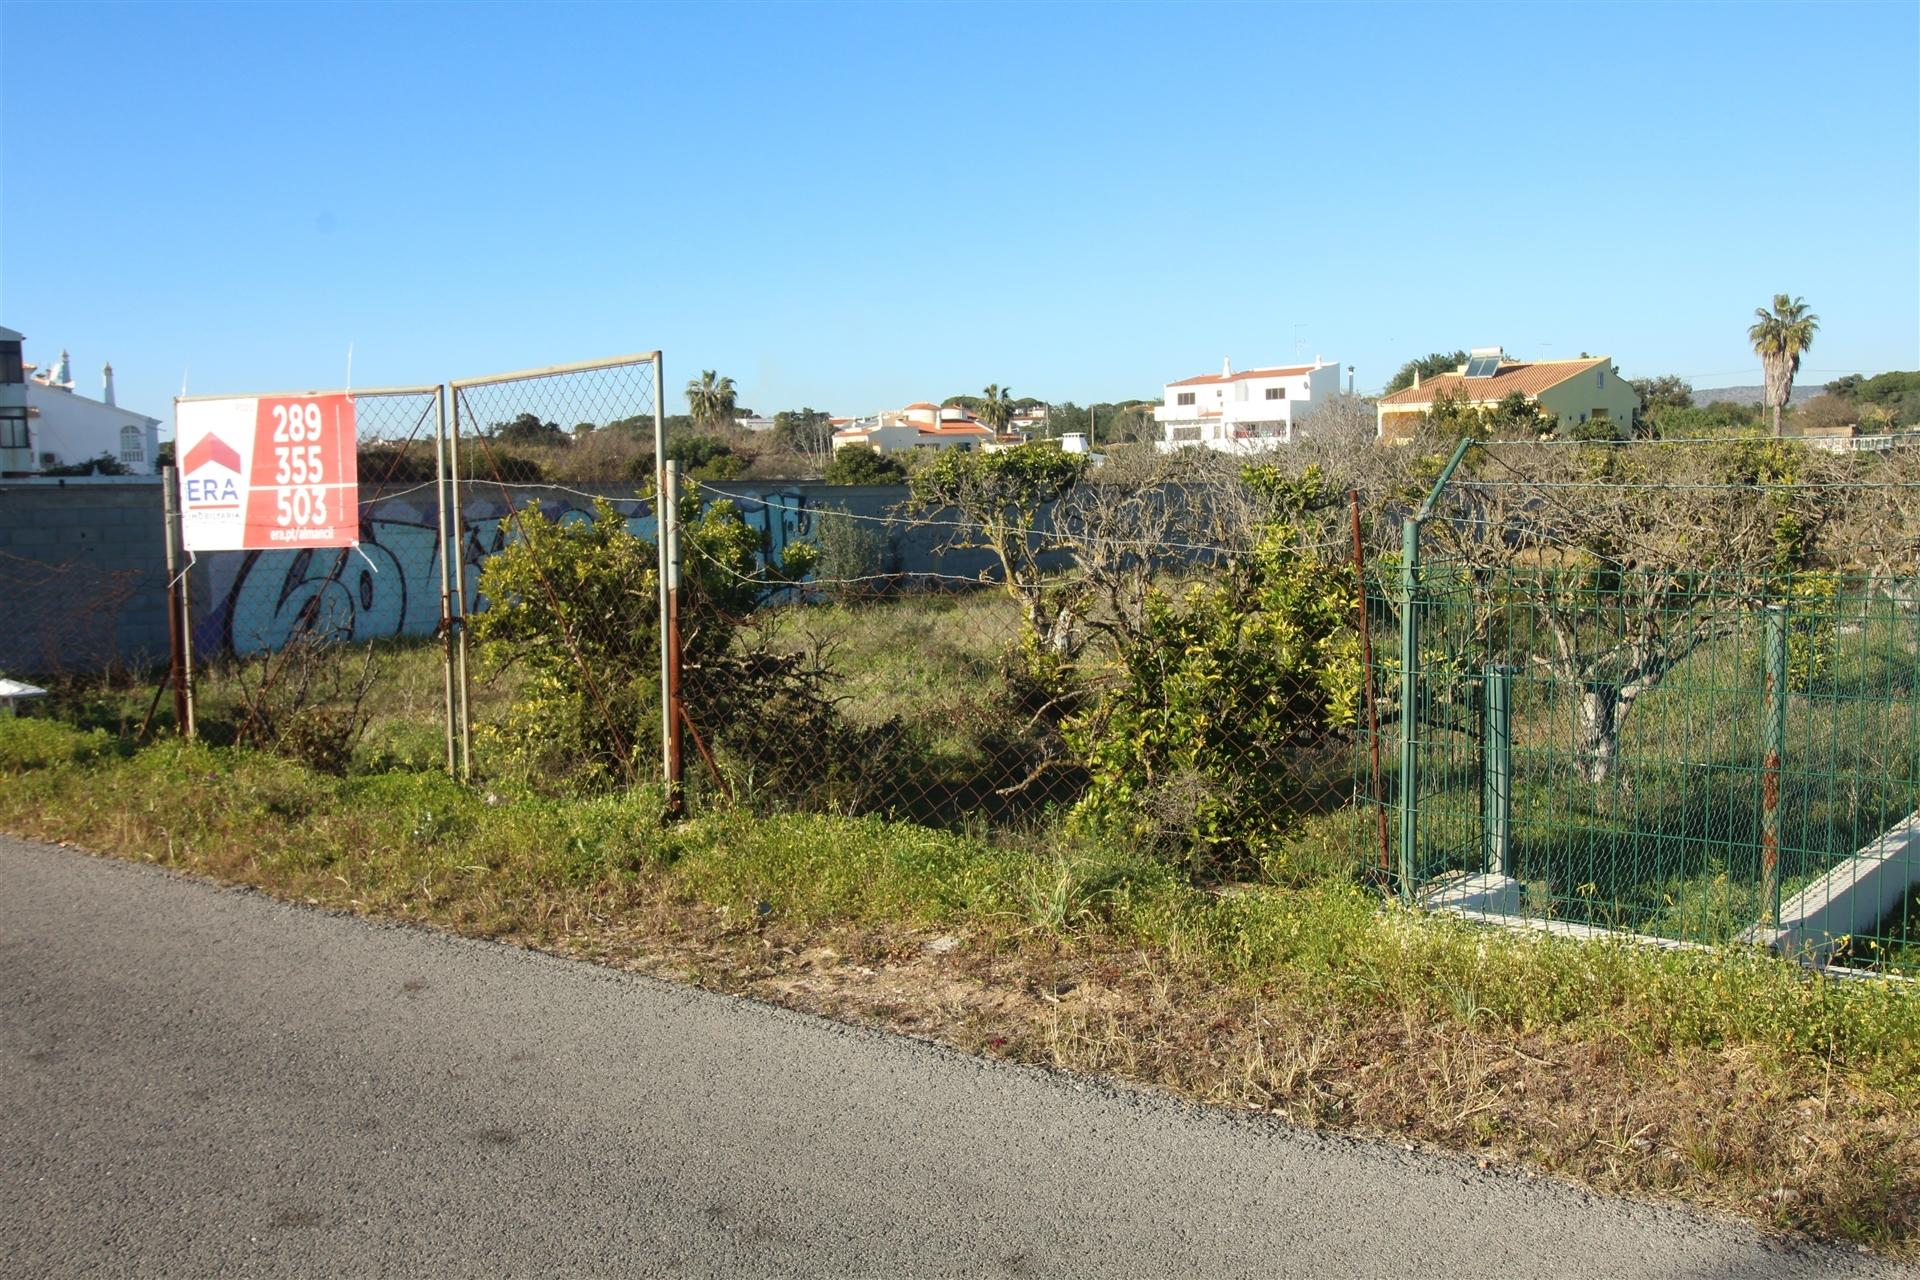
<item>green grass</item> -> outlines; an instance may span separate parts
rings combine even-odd
[[[938,830],[879,818],[718,810],[663,828],[657,791],[567,800],[514,789],[471,790],[435,773],[398,769],[332,778],[254,751],[167,739],[136,751],[105,731],[28,719],[0,722],[0,826],[263,887],[285,897],[613,959],[687,948],[692,973],[745,973],[817,944],[876,948],[862,973],[887,964],[893,990],[933,933],[963,938],[976,983],[1007,990],[1104,990],[1104,1003],[1071,1009],[1001,994],[979,1006],[1040,1011],[973,1015],[950,1031],[963,1044],[1162,1083],[1187,1093],[1504,1152],[1617,1189],[1674,1194],[1791,1224],[1912,1252],[1920,1207],[1920,992],[1895,982],[1827,980],[1738,949],[1686,954],[1484,930],[1391,907],[1346,875],[1354,814],[1307,821],[1261,883],[1211,892],[1136,851],[1034,828],[1019,838]],[[1605,1115],[1663,1137],[1644,1152],[1625,1145]],[[1782,1184],[1803,1189],[1791,1213],[1771,1208],[1763,1193]],[[1525,1072],[1524,1094],[1495,1086],[1500,1070]],[[1774,1128],[1811,1137],[1788,1153],[1770,1136]],[[1683,1157],[1690,1144],[1717,1152],[1711,1169]],[[890,994],[868,1007],[884,1021],[900,1003]],[[1730,1108],[1747,1128],[1722,1133]]]

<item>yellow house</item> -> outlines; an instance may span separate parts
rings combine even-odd
[[[1509,360],[1498,348],[1474,348],[1467,363],[1451,373],[1416,380],[1413,386],[1385,396],[1377,402],[1377,432],[1382,442],[1405,443],[1442,395],[1476,408],[1492,408],[1517,391],[1555,420],[1558,432],[1569,432],[1588,422],[1610,422],[1619,436],[1628,435],[1641,402],[1637,392],[1619,374],[1609,357],[1527,362]]]

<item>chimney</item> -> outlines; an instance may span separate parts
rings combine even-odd
[[[103,402],[110,407],[115,405],[115,398],[112,366],[109,362],[103,366]]]
[[[1222,377],[1227,377],[1231,376],[1230,358],[1223,357]]]
[[[1420,369],[1415,368],[1413,378],[1413,389],[1419,389],[1421,382],[1421,376]]]
[[[1348,380],[1347,393],[1351,397],[1354,393],[1354,386],[1355,366],[1349,365],[1347,369]]]

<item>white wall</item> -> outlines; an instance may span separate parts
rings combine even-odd
[[[1198,442],[1238,450],[1263,448],[1291,441],[1293,421],[1313,405],[1338,392],[1340,385],[1340,365],[1335,361],[1292,376],[1240,377],[1233,381],[1186,386],[1166,385],[1166,402],[1154,412],[1163,429],[1162,449],[1184,447],[1197,441],[1174,439],[1176,427],[1200,426]],[[1284,399],[1270,400],[1265,396],[1269,388],[1284,390]],[[1177,404],[1179,394],[1194,393],[1193,405]],[[1245,439],[1236,433],[1258,431],[1272,433]]]
[[[131,474],[153,474],[156,469],[159,420],[82,396],[61,387],[29,381],[26,385],[34,469],[82,463],[105,452],[117,460],[123,460],[123,428],[131,426],[139,431],[139,459],[124,461]]]

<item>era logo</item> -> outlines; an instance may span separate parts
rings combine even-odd
[[[184,480],[185,502],[192,503],[239,502],[240,496],[237,485],[232,477],[189,477]]]

